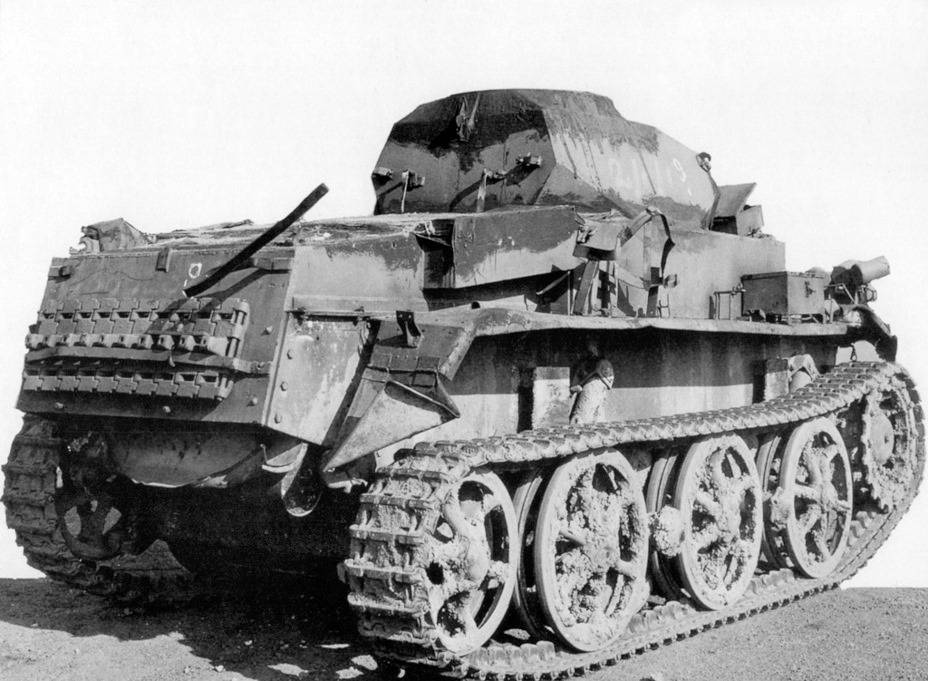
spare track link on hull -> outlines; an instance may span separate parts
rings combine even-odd
[[[55,509],[55,498],[60,452],[64,442],[54,436],[54,423],[41,417],[26,415],[23,427],[14,439],[8,461],[4,466],[4,487],[2,500],[6,508],[7,525],[15,531],[17,542],[22,548],[29,565],[41,571],[49,577],[90,593],[126,603],[164,603],[189,600],[192,576],[177,565],[160,565],[158,561],[146,561],[144,554],[126,561],[127,565],[119,566],[120,559],[105,563],[81,560],[71,553],[57,527],[58,518]]]
[[[855,362],[838,366],[814,382],[790,394],[751,406],[620,423],[528,431],[514,436],[418,445],[379,473],[367,494],[362,494],[357,523],[350,527],[352,542],[351,555],[342,565],[343,577],[350,588],[349,603],[358,616],[360,633],[371,640],[379,656],[402,664],[438,666],[455,675],[482,678],[536,679],[566,677],[618,663],[622,659],[832,588],[858,571],[879,547],[914,500],[925,464],[923,413],[913,383],[904,370],[894,364]],[[784,568],[756,574],[743,598],[723,610],[703,611],[686,602],[672,601],[640,610],[618,642],[593,653],[575,653],[547,640],[516,645],[492,641],[466,656],[452,655],[436,644],[436,628],[430,621],[424,581],[428,578],[415,550],[441,513],[441,501],[448,488],[477,468],[518,471],[548,460],[563,458],[599,448],[636,445],[667,446],[677,441],[732,432],[761,433],[834,413],[892,382],[908,393],[916,421],[916,468],[903,500],[891,512],[856,511],[845,556],[833,573],[822,579],[805,579]],[[391,508],[390,516],[373,512],[378,506]],[[389,528],[378,526],[380,517],[392,518]]]

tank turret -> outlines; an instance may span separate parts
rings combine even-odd
[[[704,158],[656,128],[624,119],[607,97],[584,92],[545,90],[493,90],[458,94],[421,105],[394,125],[372,175],[377,197],[375,213],[429,212],[469,212],[514,205],[575,205],[579,210],[600,211],[616,210],[629,217],[637,216],[646,205],[657,208],[676,221],[706,222],[715,201],[715,190]]]

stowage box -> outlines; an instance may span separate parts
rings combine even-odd
[[[825,275],[813,272],[800,273],[783,271],[745,275],[741,279],[743,287],[742,312],[746,315],[756,314],[786,316],[820,315],[824,313],[824,299]]]

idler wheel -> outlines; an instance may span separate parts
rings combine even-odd
[[[564,643],[579,651],[597,650],[607,646],[624,632],[630,619],[645,603],[648,593],[646,576],[648,541],[647,514],[644,497],[633,468],[619,451],[610,450],[571,459],[556,469],[547,486],[537,515],[534,552],[534,574],[537,581],[538,595],[547,624]]]
[[[862,459],[865,469],[865,478],[870,490],[871,497],[884,509],[891,510],[905,497],[909,486],[916,477],[918,462],[916,447],[916,422],[913,406],[905,386],[895,379],[891,384],[869,395],[866,399],[863,415],[863,427],[861,435]]]
[[[519,550],[516,528],[517,518],[509,493],[500,479],[493,473],[476,471],[454,486],[447,494],[441,508],[441,516],[427,546],[431,560],[426,572],[429,591],[430,615],[438,630],[439,641],[447,650],[460,655],[476,649],[489,639],[501,622],[511,601]]]
[[[702,440],[691,446],[682,463],[674,493],[674,506],[681,512],[683,539],[679,553],[672,559],[679,579],[695,602],[703,608],[713,610],[721,609],[737,601],[748,587],[759,559],[763,523],[761,488],[754,459],[746,443],[738,436],[721,436]]]
[[[103,493],[93,495],[83,490],[70,489],[66,491],[60,490],[56,493],[55,504],[58,528],[68,548],[75,556],[87,560],[105,560],[116,556],[123,552],[123,544],[126,539],[123,517],[109,496]]]
[[[845,550],[852,517],[852,478],[848,454],[838,430],[831,421],[821,418],[801,424],[793,430],[786,443],[775,456],[769,481],[776,480],[768,506],[766,531],[768,547],[780,565],[794,567],[807,577],[818,578],[828,575],[836,568]]]
[[[69,550],[77,557],[86,560],[106,560],[123,553],[130,538],[126,518],[118,508],[112,492],[115,488],[109,479],[114,477],[106,439],[98,433],[92,432],[71,442],[68,447],[70,453],[65,464],[58,467],[54,501],[57,528]]]

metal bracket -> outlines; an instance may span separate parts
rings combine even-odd
[[[526,156],[521,156],[516,159],[516,165],[529,171],[541,167],[542,163],[542,156],[524,155]]]
[[[68,278],[72,276],[73,272],[73,267],[69,264],[58,266],[51,266],[48,273],[48,279],[63,278]]]
[[[257,269],[272,272],[286,272],[291,270],[292,262],[292,258],[288,257],[254,256],[251,260],[251,265]]]
[[[713,319],[738,319],[741,315],[741,304],[737,308],[733,308],[735,296],[743,296],[744,286],[740,283],[728,290],[713,291],[714,305],[712,312]],[[727,316],[723,317],[721,310],[722,296],[727,296],[728,308]]]
[[[412,190],[423,186],[425,182],[425,178],[410,170],[406,170],[401,174],[402,193],[400,207],[400,213],[405,213],[405,204],[407,193]]]
[[[595,275],[599,270],[599,261],[589,260],[583,266],[581,277],[575,295],[572,308],[574,315],[583,315],[588,313],[590,306],[588,298],[593,284]]]
[[[477,184],[477,193],[476,212],[483,212],[485,206],[487,187],[496,183],[513,184],[518,184],[526,177],[542,165],[542,158],[538,156],[525,155],[517,158],[513,167],[507,170],[492,170],[485,167],[481,174],[481,178]]]
[[[387,167],[376,167],[372,172],[371,177],[376,186],[381,186],[393,178],[393,170]]]
[[[415,320],[415,316],[413,311],[404,311],[396,310],[396,320],[404,336],[404,343],[406,347],[415,348],[419,346],[422,338],[422,334]]]
[[[165,247],[158,251],[156,262],[156,271],[169,272],[173,253],[173,249],[169,247]]]

